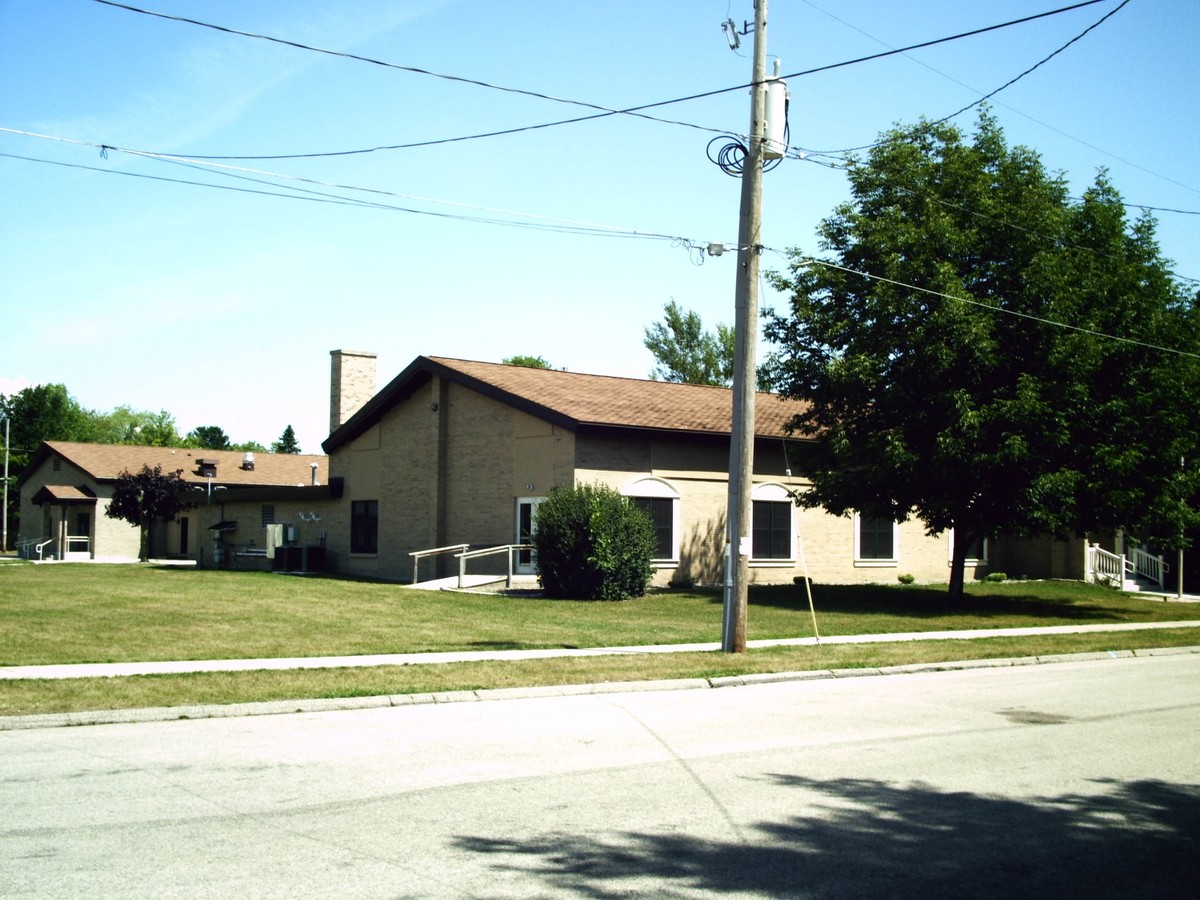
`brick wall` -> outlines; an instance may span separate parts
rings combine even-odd
[[[376,354],[358,351],[336,350],[331,352],[330,433],[334,431],[375,395],[376,389]]]

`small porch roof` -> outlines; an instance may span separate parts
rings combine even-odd
[[[83,486],[53,485],[45,485],[32,497],[32,502],[37,505],[43,505],[47,503],[66,505],[72,505],[95,504],[97,497]]]

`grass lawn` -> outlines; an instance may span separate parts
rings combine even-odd
[[[623,603],[585,603],[538,598],[414,591],[387,584],[326,578],[296,578],[263,573],[229,573],[170,567],[77,565],[0,565],[0,665],[365,654],[448,650],[608,646],[719,641],[722,599],[719,590],[665,591]],[[264,672],[0,683],[0,714],[469,689],[487,687],[712,676],[753,672],[889,665],[911,662],[1200,644],[1200,630],[1182,628],[1133,633],[754,650],[745,654],[684,654],[272,673]],[[822,636],[1108,622],[1156,622],[1200,619],[1200,606],[1153,601],[1073,582],[1012,582],[973,585],[963,605],[950,606],[943,586],[813,586]],[[749,639],[810,636],[813,630],[806,598],[798,586],[750,588]]]

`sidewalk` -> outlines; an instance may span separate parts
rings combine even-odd
[[[716,689],[792,681],[880,676],[1060,663],[1093,659],[1099,660],[1200,653],[1200,633],[1196,646],[1010,658],[934,662],[873,668],[825,669],[701,678],[467,690],[448,692],[147,708],[137,708],[7,716],[0,716],[0,732],[88,725],[129,724],[166,721],[372,709],[418,705],[649,691]],[[512,660],[569,656],[718,651],[718,643],[629,647],[429,653],[287,659],[229,660],[7,667],[0,668],[0,680],[105,677],[160,673],[329,668],[384,665],[409,665],[478,660]],[[822,645],[919,640],[965,640],[1002,636],[1103,632],[1173,628],[1200,628],[1200,621],[1059,626],[827,637]],[[748,641],[749,648],[816,645],[815,638]]]
[[[718,651],[720,644],[708,643],[592,648],[552,648],[520,650],[460,651],[319,657],[67,664],[0,667],[0,680],[54,679],[265,670],[287,670],[442,664],[459,662],[519,660],[595,656]],[[822,645],[899,642],[926,640],[968,640],[995,637],[1126,631],[1171,628],[1200,628],[1200,620],[1170,622],[1047,626],[951,631],[898,633],[824,637],[818,642]],[[747,641],[748,648],[817,645],[817,638],[808,637]]]

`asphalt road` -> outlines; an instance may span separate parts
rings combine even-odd
[[[272,716],[0,732],[0,895],[7,897],[820,897],[1192,897],[1200,894],[1200,654],[815,681],[712,690],[592,695]]]

